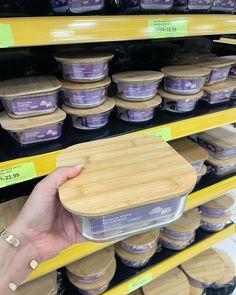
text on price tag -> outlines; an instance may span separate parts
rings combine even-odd
[[[158,38],[175,37],[188,36],[188,25],[187,20],[170,20],[158,19],[148,20],[148,32],[150,37],[153,38]]]
[[[152,273],[148,273],[144,275],[132,282],[128,285],[128,291],[130,292],[135,290],[150,282],[153,278]]]

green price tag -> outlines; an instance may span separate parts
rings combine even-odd
[[[158,19],[148,20],[148,32],[150,37],[153,38],[158,38],[175,37],[188,36],[188,24],[187,20],[168,20]]]
[[[137,289],[150,282],[153,278],[152,273],[148,273],[139,278],[134,281],[128,285],[128,291],[131,292]]]
[[[3,48],[10,47],[14,46],[14,39],[11,27],[11,25],[7,24],[0,24],[0,48]]]
[[[1,169],[0,170],[0,188],[3,187],[14,184],[19,183],[24,181],[29,180],[36,177],[37,175],[34,163],[32,162],[27,162],[25,163],[24,163],[9,167]]]
[[[165,141],[169,141],[171,138],[171,129],[168,127],[164,128],[162,128],[148,132],[147,133],[152,135],[157,136],[161,138]]]

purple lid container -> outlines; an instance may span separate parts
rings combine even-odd
[[[104,0],[51,0],[52,7],[54,12],[57,13],[64,13],[68,12],[78,14],[89,12],[98,11],[102,10],[104,7]]]

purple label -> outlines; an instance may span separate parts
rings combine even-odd
[[[195,107],[197,102],[197,100],[191,100],[185,99],[187,100],[176,101],[165,99],[162,101],[164,102],[163,106],[163,110],[164,109],[171,112],[182,112],[180,113],[192,111]]]
[[[199,208],[203,214],[214,217],[219,217],[223,216],[228,209],[226,208],[212,208],[204,206],[200,206]]]
[[[101,10],[104,6],[104,0],[51,0],[52,6],[54,11],[57,12],[65,12],[69,11],[73,13],[81,13],[89,11],[97,10]]]
[[[128,116],[130,120],[130,121],[135,122],[141,122],[151,120],[153,117],[153,113],[154,111],[152,107],[151,109],[139,110],[129,110],[128,112]]]
[[[202,100],[203,100],[211,104],[224,102],[229,101],[233,92],[233,89],[224,90],[210,93],[205,91]]]
[[[167,91],[179,93],[196,93],[200,91],[202,87],[205,80],[205,78],[195,78],[183,79],[179,78],[165,77],[164,80],[164,86]]]
[[[106,88],[100,88],[102,89],[98,89],[90,91],[69,90],[64,90],[64,96],[66,103],[72,106],[80,107],[91,106],[96,106],[100,104],[104,101],[105,89]]]
[[[150,261],[151,257],[148,258],[142,261],[133,261],[127,260],[119,256],[121,261],[122,261],[122,263],[129,267],[132,267],[137,268],[141,267],[145,265]]]
[[[200,228],[206,231],[213,232],[223,230],[226,225],[227,224],[215,224],[211,223],[203,222],[200,227],[202,227]]]
[[[182,240],[191,239],[191,238],[194,234],[195,231],[185,232],[179,232],[171,230],[167,228],[164,228],[163,231],[165,235],[173,239],[177,239],[178,241],[178,239]]]
[[[124,243],[126,242],[121,242],[121,247],[122,247],[128,251],[134,253],[142,253],[147,251],[151,249],[156,247],[157,245],[157,240],[155,240],[145,245],[131,245]]]
[[[199,9],[209,9],[211,5],[211,0],[189,0],[188,3],[189,10],[190,9],[194,9],[192,8]]]
[[[110,112],[106,112],[106,113],[82,117],[76,116],[72,116],[72,118],[73,126],[76,128],[86,130],[97,129],[102,127],[108,124],[108,120],[109,118]]]
[[[172,4],[172,0],[141,0],[141,6],[142,8],[147,10],[150,9],[150,10],[155,9],[166,9],[171,8]]]
[[[228,12],[228,10],[233,11],[233,10],[235,7],[235,0],[215,0],[213,1],[212,10],[225,10],[225,8]]]
[[[158,83],[144,83],[146,84],[140,83],[129,83],[131,84],[124,83],[126,84],[120,83],[119,82],[117,83],[119,96],[131,99],[131,100],[134,99],[151,98],[155,96]]]
[[[226,80],[230,69],[230,66],[225,67],[221,68],[213,69],[208,77],[207,76],[206,83],[208,83],[224,81]]]
[[[175,250],[181,250],[192,244],[194,242],[195,238],[194,237],[191,241],[185,242],[187,241],[178,241],[176,240],[172,242],[166,242],[168,241],[161,239],[163,238],[160,238],[159,243],[164,247],[168,249]]]

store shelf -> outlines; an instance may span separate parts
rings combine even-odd
[[[63,132],[63,136],[57,141],[28,148],[19,147],[11,139],[6,132],[0,131],[2,142],[0,148],[0,187],[2,187],[45,175],[51,172],[55,168],[56,158],[63,149],[71,145],[88,141],[135,132],[138,133],[150,133],[162,136],[167,140],[175,139],[229,123],[236,122],[236,101],[233,101],[228,104],[217,106],[209,106],[204,103],[200,103],[197,109],[192,114],[169,114],[162,111],[158,110],[153,121],[149,123],[138,125],[124,123],[115,118],[115,113],[112,117],[108,127],[95,132],[81,132],[69,126],[68,121],[65,125]],[[31,168],[34,173],[29,173],[25,175],[26,177],[13,178],[7,181],[1,181],[1,175],[13,175],[21,169],[26,170],[23,168],[31,163]]]
[[[235,15],[176,15],[157,15],[113,16],[65,16],[35,17],[13,18],[1,18],[0,30],[2,30],[4,38],[0,43],[1,47],[13,47],[58,44],[89,43],[94,42],[129,40],[138,40],[153,38],[160,38],[186,36],[217,35],[220,34],[235,34],[236,19]]]

